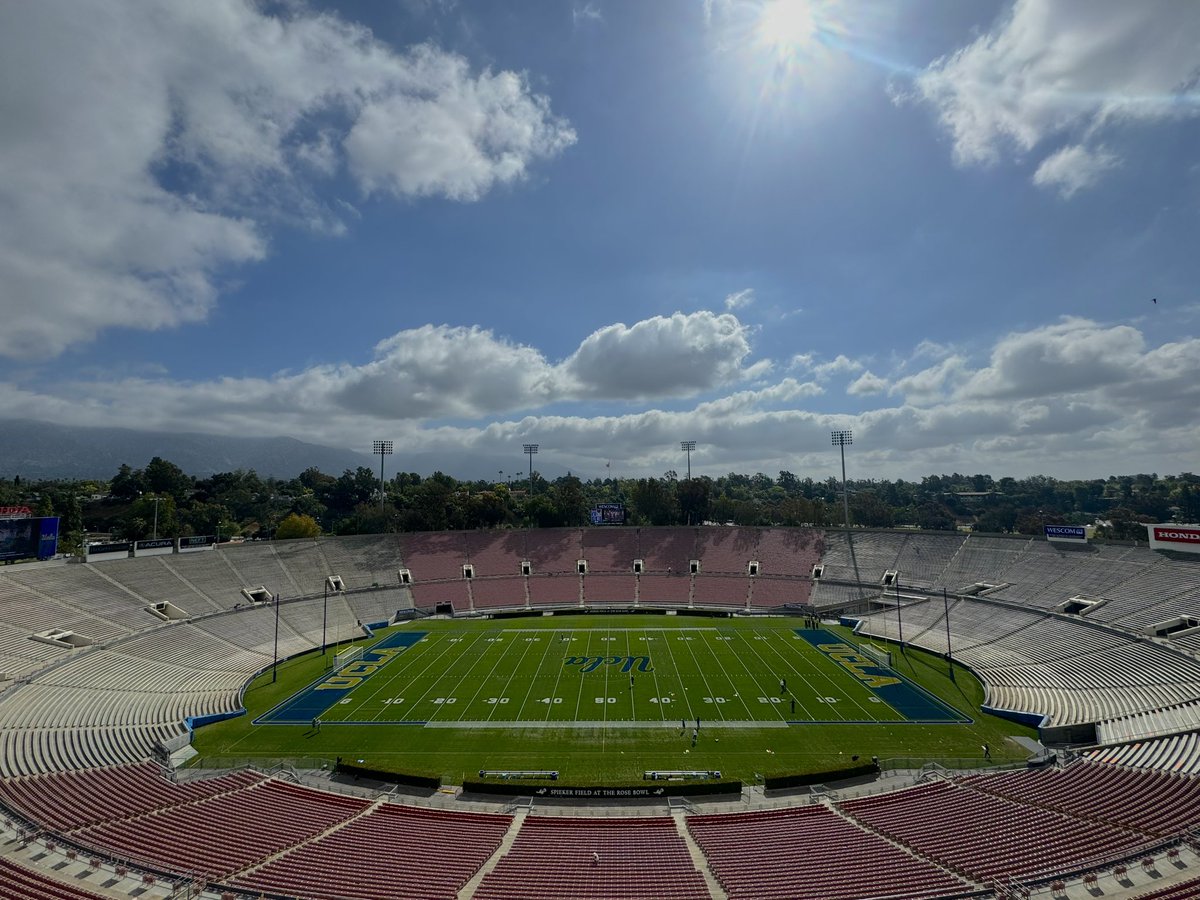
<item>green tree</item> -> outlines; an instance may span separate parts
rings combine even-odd
[[[692,478],[678,483],[676,487],[676,495],[681,515],[687,524],[700,524],[709,519],[711,483],[708,478]]]
[[[305,538],[315,538],[320,534],[321,530],[316,520],[312,516],[292,513],[282,520],[275,532],[275,539],[282,540]]]
[[[167,494],[174,498],[177,504],[182,503],[190,497],[194,481],[176,465],[155,455],[144,470],[144,480],[150,491],[159,494]]]

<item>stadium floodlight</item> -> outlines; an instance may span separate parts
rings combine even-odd
[[[691,479],[690,453],[695,450],[696,450],[697,442],[693,440],[689,441],[681,441],[680,448],[687,453],[687,477],[690,482]]]
[[[527,443],[523,445],[523,452],[529,456],[529,496],[532,500],[533,492],[532,467],[532,456],[538,453],[539,448],[539,444],[535,443]]]
[[[846,483],[845,456],[845,446],[853,444],[852,431],[846,430],[836,430],[831,432],[832,444],[839,447],[841,452],[842,486],[844,514],[844,526],[848,531],[849,525],[848,497]]]
[[[846,480],[845,457],[845,446],[853,444],[852,430],[835,430],[831,432],[832,445],[839,447],[841,455],[843,508],[844,516],[844,523],[853,566],[855,573],[855,580],[861,595],[861,582],[849,524],[848,490]]]
[[[384,468],[384,456],[393,454],[393,441],[389,440],[377,440],[373,442],[373,454],[377,454],[381,456],[380,469],[380,505],[382,513],[385,503]]]

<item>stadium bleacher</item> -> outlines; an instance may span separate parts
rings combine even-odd
[[[392,802],[379,806],[244,772],[215,787],[201,781],[162,788],[156,767],[143,763],[160,741],[182,734],[184,718],[234,709],[242,683],[271,660],[275,610],[246,602],[239,591],[261,583],[282,594],[280,648],[286,656],[319,646],[325,576],[339,574],[351,591],[329,595],[329,641],[362,635],[361,623],[387,621],[399,611],[450,601],[456,610],[590,603],[770,608],[811,602],[824,610],[868,605],[884,567],[899,570],[901,583],[934,593],[984,582],[996,585],[986,598],[952,597],[949,616],[955,657],[985,680],[989,705],[1048,715],[1050,723],[1095,723],[1099,745],[1069,769],[970,776],[889,794],[779,812],[774,825],[758,825],[754,813],[685,816],[685,826],[730,896],[786,896],[785,879],[802,874],[815,897],[861,897],[890,878],[912,897],[976,889],[999,878],[1038,878],[1143,849],[1200,821],[1200,742],[1200,635],[1148,639],[1145,627],[1175,615],[1200,615],[1200,565],[1135,547],[1105,546],[1065,552],[1038,540],[892,532],[853,534],[863,588],[845,582],[849,557],[844,532],[696,527],[357,537],[257,544],[161,557],[26,568],[0,574],[0,698],[0,800],[82,844],[186,875],[227,876],[247,890],[338,897],[320,873],[339,866],[376,831],[402,844],[415,829],[473,834],[472,825]],[[526,860],[568,831],[565,817],[481,815],[480,838],[467,837],[443,858],[398,855],[388,879],[403,896],[451,897],[492,862],[474,896],[519,897]],[[904,602],[905,641],[945,653],[945,608],[937,597]],[[805,834],[804,853],[779,838],[762,853],[803,856],[790,865],[739,866],[727,836],[739,833],[746,848],[761,834]],[[217,837],[202,847],[206,827],[245,832],[268,809],[287,809],[286,822],[250,848]],[[658,896],[710,896],[691,858],[680,871],[651,882]],[[822,859],[827,847],[859,846],[872,865],[855,879]],[[894,607],[860,614],[863,633],[889,641],[898,638]],[[31,633],[55,628],[74,630],[96,643],[72,649],[31,641]],[[1108,601],[1082,615],[1058,615],[1055,607],[1077,593]],[[188,613],[187,621],[164,623],[144,608],[165,599]],[[655,840],[675,854],[688,844],[666,817]],[[497,856],[500,839],[518,827],[511,851]],[[826,577],[814,586],[811,566],[825,559]],[[402,565],[414,573],[412,590],[397,583]],[[745,569],[752,558],[762,567],[753,579]],[[633,559],[645,560],[643,575],[632,574]],[[475,566],[475,579],[462,578],[463,564]],[[176,801],[174,788],[198,793]],[[597,876],[597,891],[617,889]],[[517,574],[527,558],[535,574]],[[629,898],[634,881],[616,885]],[[374,898],[362,884],[352,896]]]

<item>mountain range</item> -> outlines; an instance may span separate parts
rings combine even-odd
[[[309,443],[289,437],[231,437],[205,434],[146,431],[118,428],[64,426],[32,420],[0,420],[0,477],[11,478],[17,474],[24,480],[53,479],[110,479],[124,463],[135,469],[143,468],[155,455],[173,463],[191,475],[202,478],[221,472],[252,469],[264,477],[292,478],[311,466],[334,476],[363,465],[378,472],[379,458],[367,453]],[[500,472],[526,472],[527,458],[518,451],[511,458],[464,453],[392,455],[385,462],[385,477],[389,478],[398,471],[415,472],[425,476],[439,470],[459,479],[497,480]],[[550,481],[567,473],[567,469],[538,460],[535,469]]]

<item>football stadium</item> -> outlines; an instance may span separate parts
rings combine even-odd
[[[0,570],[0,792],[7,850],[0,858],[0,898],[73,900],[131,896],[330,900],[556,898],[1196,897],[1200,831],[1200,527],[1148,525],[1147,541],[1090,543],[1083,529],[1048,525],[1041,537],[856,529],[620,526],[374,535],[231,544],[190,537],[89,546],[87,558],[32,563]],[[12,519],[10,529],[31,548],[53,540],[52,520]]]

